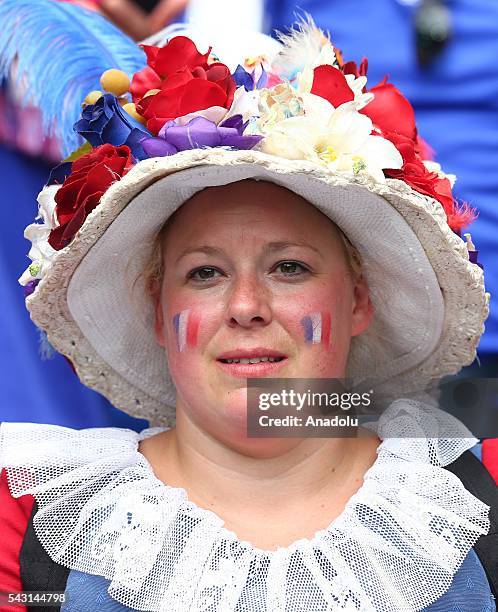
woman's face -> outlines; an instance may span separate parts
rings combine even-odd
[[[273,183],[246,180],[224,186],[207,188],[190,199],[173,217],[166,232],[163,251],[164,275],[160,294],[156,303],[156,338],[166,351],[170,369],[178,394],[177,412],[183,410],[186,416],[204,430],[231,442],[244,440],[246,429],[246,379],[257,377],[300,378],[344,378],[351,338],[365,330],[373,315],[365,281],[354,284],[348,272],[344,247],[337,230],[330,220],[301,197]]]

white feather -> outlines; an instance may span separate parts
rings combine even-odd
[[[283,44],[283,48],[272,63],[272,69],[281,76],[291,79],[306,67],[315,67],[321,64],[329,63],[333,65],[336,59],[333,47],[328,35],[318,28],[309,14],[305,14],[292,28],[289,34],[277,33],[278,40]]]

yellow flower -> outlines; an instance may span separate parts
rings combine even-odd
[[[336,151],[333,147],[329,145],[324,145],[322,144],[315,147],[317,152],[320,159],[328,163],[336,161],[338,156]]]

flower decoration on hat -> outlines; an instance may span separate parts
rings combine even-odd
[[[167,122],[197,111],[214,108],[227,110],[231,106],[236,87],[236,83],[227,66],[220,62],[207,62],[212,48],[203,54],[199,53],[193,41],[182,35],[174,38],[163,48],[143,46],[147,56],[148,67],[136,75],[133,79],[131,91],[137,110],[146,120],[147,128],[156,135]]]
[[[403,181],[414,190],[437,200],[443,206],[449,227],[458,233],[475,218],[475,212],[466,204],[458,204],[452,194],[453,176],[444,174],[438,164],[422,159],[429,149],[418,135],[413,108],[400,91],[386,79],[369,89],[367,85],[368,62],[345,62],[326,35],[309,20],[281,38],[281,50],[271,63],[263,56],[248,58],[232,72],[208,49],[202,52],[187,36],[175,36],[162,47],[143,45],[148,65],[131,75],[113,68],[104,72],[100,80],[101,89],[93,88],[83,101],[81,116],[73,128],[87,142],[52,174],[52,180],[40,196],[40,224],[31,225],[25,232],[33,245],[29,255],[33,262],[20,279],[21,284],[31,286],[42,277],[53,254],[69,245],[88,215],[97,207],[102,196],[112,183],[118,181],[136,164],[148,158],[169,156],[191,149],[221,147],[231,150],[255,149],[280,158],[309,161],[317,167],[379,184],[391,178]]]

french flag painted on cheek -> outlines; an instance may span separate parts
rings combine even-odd
[[[324,346],[328,346],[330,341],[331,317],[330,313],[326,312],[316,312],[306,316],[301,319],[301,324],[303,328],[306,343],[313,344],[323,344]]]
[[[177,347],[180,352],[184,351],[187,347],[192,348],[196,346],[199,326],[199,317],[188,310],[184,310],[174,315],[173,320],[173,325],[175,332],[177,343]]]

